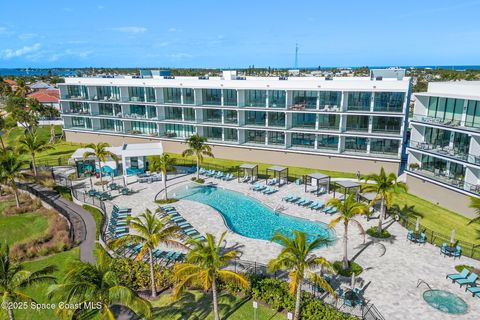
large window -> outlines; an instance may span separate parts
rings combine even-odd
[[[464,99],[459,99],[436,97],[430,97],[428,107],[428,116],[438,118],[443,121],[451,121],[460,122],[462,117],[464,103]],[[468,107],[467,109],[467,115],[468,113]]]
[[[128,91],[129,101],[138,102],[145,102],[145,88],[143,87],[128,87]]]
[[[231,141],[238,142],[238,132],[236,129],[228,128],[224,128],[224,141]]]
[[[237,124],[238,120],[237,111],[233,110],[224,110],[224,123],[227,124]]]
[[[203,122],[220,123],[221,123],[222,119],[222,110],[218,109],[203,109]]]
[[[222,97],[221,89],[202,89],[202,103],[205,105],[221,105],[221,95]]]
[[[370,144],[370,152],[372,153],[385,154],[395,154],[395,155],[399,153],[400,142],[399,140],[385,139],[380,139],[372,138]]]
[[[376,92],[374,96],[374,111],[402,112],[405,96],[405,94],[401,92]]]
[[[285,91],[281,90],[270,90],[268,93],[269,103],[269,107],[272,108],[285,108],[286,106],[286,95]]]
[[[340,117],[339,115],[329,114],[321,114],[323,115],[319,115],[319,129],[322,130],[334,130],[338,131],[339,129]]]
[[[151,87],[148,87],[145,89],[146,93],[146,98],[147,102],[156,102],[156,96],[155,89]]]
[[[348,95],[348,110],[355,110],[368,111],[370,110],[371,92],[349,92]]]
[[[158,135],[158,131],[157,124],[153,123],[137,121],[133,121],[131,123],[132,132],[130,133],[137,134],[137,133],[154,136],[152,135]]]
[[[147,109],[147,114],[149,119],[156,119],[157,117],[157,111],[156,107],[152,106],[148,106]]]
[[[268,115],[268,126],[271,127],[280,127],[284,128],[285,126],[285,113],[279,112],[269,112]]]
[[[164,103],[180,104],[181,102],[181,89],[179,88],[163,88]]]
[[[89,99],[88,90],[86,86],[74,85],[68,85],[67,88],[67,99]]]
[[[266,133],[265,131],[253,130],[247,130],[246,129],[245,134],[246,143],[263,144],[265,144],[266,140]]]
[[[77,128],[84,128],[86,127],[91,128],[91,121],[88,123],[90,123],[90,127],[86,126],[87,122],[86,120],[90,120],[89,118],[79,117],[72,117],[72,127]]]
[[[264,90],[246,90],[245,93],[245,105],[248,107],[265,107],[266,105],[266,91]]]
[[[113,104],[99,103],[99,114],[102,115],[107,115],[112,116],[114,115]]]
[[[338,146],[339,138],[338,136],[330,135],[318,135],[317,137],[318,145],[318,149],[323,149],[338,150]]]
[[[183,109],[184,113],[184,120],[187,121],[195,121],[195,110],[192,108],[185,108]]]
[[[203,131],[204,136],[208,138],[210,140],[214,140],[221,141],[222,139],[222,128],[216,127],[204,127],[204,133]]]
[[[341,100],[341,92],[337,91],[320,91],[319,94],[319,102],[320,108],[322,108],[326,106],[340,106]]]
[[[164,133],[169,137],[179,137],[184,138],[189,137],[195,133],[194,127],[190,125],[174,124],[166,124],[165,127],[166,132]]]
[[[458,180],[464,180],[465,176],[465,168],[463,165],[452,162],[447,161],[443,159],[438,158],[423,154],[421,160],[421,169],[424,170],[429,171],[433,173],[437,176],[446,176],[453,179]]]
[[[467,104],[467,112],[466,117],[465,126],[474,127],[480,127],[480,101],[470,100],[469,100]]]
[[[100,129],[103,130],[111,131],[115,131],[115,121],[111,119],[100,119]]]
[[[285,133],[281,132],[268,132],[268,144],[271,145],[285,145]]]
[[[367,148],[367,138],[359,137],[346,137],[345,140],[345,146],[344,150],[346,151],[355,152],[366,152]]]
[[[90,114],[91,113],[90,104],[85,102],[69,102],[69,105],[70,113],[86,114]]]
[[[315,134],[296,133],[292,133],[291,140],[291,145],[292,147],[305,148],[314,148],[315,146]]]
[[[303,107],[307,109],[316,109],[317,105],[317,95],[318,95],[316,91],[293,91],[293,105],[297,107]]]
[[[146,115],[146,106],[142,105],[130,105],[130,113],[131,115],[145,117]]]
[[[369,116],[361,116],[355,115],[353,116],[347,116],[347,122],[346,129],[349,131],[357,131],[366,132],[368,131],[369,121]]]
[[[190,88],[184,88],[183,91],[183,104],[194,104],[194,90]]]
[[[372,124],[372,132],[398,133],[400,133],[401,127],[402,126],[403,118],[393,117],[373,117]]]
[[[425,127],[424,140],[427,143],[434,146],[436,149],[437,147],[442,148],[448,146],[450,142],[450,138],[451,132],[449,131],[437,128]],[[420,141],[415,141],[418,142],[422,142]]]
[[[165,107],[165,119],[170,120],[182,120],[182,110],[181,108],[173,107]]]
[[[316,121],[316,114],[312,113],[295,113],[293,114],[292,123],[292,127],[295,128],[304,128],[315,129]]]
[[[225,89],[223,90],[224,104],[226,106],[237,106],[237,91],[234,89]]]
[[[111,101],[119,101],[120,99],[120,91],[118,87],[106,86],[100,86],[96,88],[96,92],[97,98],[98,100]]]
[[[245,123],[246,125],[265,126],[266,124],[266,112],[260,111],[246,111],[245,114]]]

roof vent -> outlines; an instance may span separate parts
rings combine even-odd
[[[209,76],[207,75],[203,76],[199,76],[198,79],[201,80],[209,80]]]
[[[167,79],[175,79],[175,76],[170,76],[172,75],[168,76],[165,76],[162,78]]]
[[[246,77],[244,76],[238,76],[237,75],[236,80],[246,80]]]
[[[334,79],[332,78],[334,77],[329,76],[325,77],[326,82],[327,81],[330,81]]]
[[[288,77],[286,76],[281,76],[280,75],[279,80],[288,80]]]
[[[377,81],[382,81],[383,79],[383,77],[382,76],[378,76],[374,79]]]

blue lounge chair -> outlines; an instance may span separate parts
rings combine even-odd
[[[278,191],[278,190],[274,188],[269,188],[269,190],[265,191],[264,190],[264,194],[265,194],[269,195],[274,193]]]
[[[468,291],[472,293],[473,297],[474,296],[480,297],[480,287],[471,287],[467,288]]]
[[[323,208],[324,206],[324,202],[322,201],[318,201],[316,206],[315,206],[310,209],[318,210]]]
[[[448,278],[452,280],[453,283],[454,281],[455,280],[462,279],[466,279],[468,277],[469,271],[468,269],[464,268],[463,269],[460,273],[451,274],[447,274],[446,278]]]
[[[312,203],[308,205],[308,208],[312,209],[318,205],[318,202],[314,201]]]
[[[258,188],[254,189],[254,191],[262,191],[266,189],[268,187],[266,185],[262,185]]]
[[[282,198],[282,200],[287,201],[293,199],[295,196],[291,194],[288,195]]]
[[[297,199],[299,200],[293,201],[291,202],[294,203],[298,205],[300,205],[306,201],[307,201],[307,199],[300,197],[302,198]]]
[[[121,213],[127,213],[131,211],[131,209],[129,208],[122,208],[118,207],[115,203],[115,205],[113,205],[113,210],[118,212]]]
[[[419,240],[418,238],[417,241],[419,243],[426,243],[426,235],[425,233],[421,233]]]
[[[307,206],[311,204],[312,203],[314,202],[312,200],[308,200],[300,205],[305,206]]]
[[[461,288],[464,285],[468,286],[472,286],[475,285],[476,281],[478,277],[479,276],[475,273],[471,273],[468,277],[464,279],[458,279],[453,281],[457,283],[460,285]]]
[[[301,199],[301,197],[295,196],[289,200],[286,200],[287,202],[294,203],[299,200]]]

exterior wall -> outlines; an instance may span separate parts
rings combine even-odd
[[[354,173],[358,170],[363,174],[378,172],[382,166],[388,172],[392,172],[397,173],[399,169],[399,162],[393,162],[374,160],[331,156],[317,155],[290,152],[282,150],[281,151],[269,150],[259,150],[254,148],[221,146],[215,145],[213,148],[214,155],[218,158],[251,162],[257,162],[260,158],[262,163],[275,164],[287,166],[293,166]],[[107,135],[103,133],[90,133],[65,131],[66,140],[71,142],[88,143],[108,142],[113,146],[119,146],[125,143],[145,143],[146,141],[155,142],[159,140],[146,137],[136,137],[113,135]],[[163,147],[166,152],[181,154],[185,148],[185,143],[181,141],[162,140]]]
[[[440,206],[462,215],[468,218],[472,218],[475,217],[475,213],[469,206],[470,201],[468,196],[463,194],[443,187],[422,179],[408,175],[407,177],[408,192]]]

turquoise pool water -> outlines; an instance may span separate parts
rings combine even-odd
[[[423,293],[423,297],[426,302],[433,307],[443,312],[451,314],[465,314],[468,310],[468,306],[464,300],[452,293],[447,291],[441,290],[428,290]]]
[[[312,237],[320,236],[329,238],[333,240],[335,237],[334,232],[328,228],[325,224],[302,219],[279,213],[274,211],[260,202],[250,197],[234,191],[213,186],[201,186],[194,184],[189,184],[171,191],[177,199],[184,199],[199,202],[208,205],[212,207],[222,214],[226,223],[231,230],[243,236],[256,239],[271,240],[272,236],[277,232],[291,234],[293,230],[298,230],[306,233]]]

